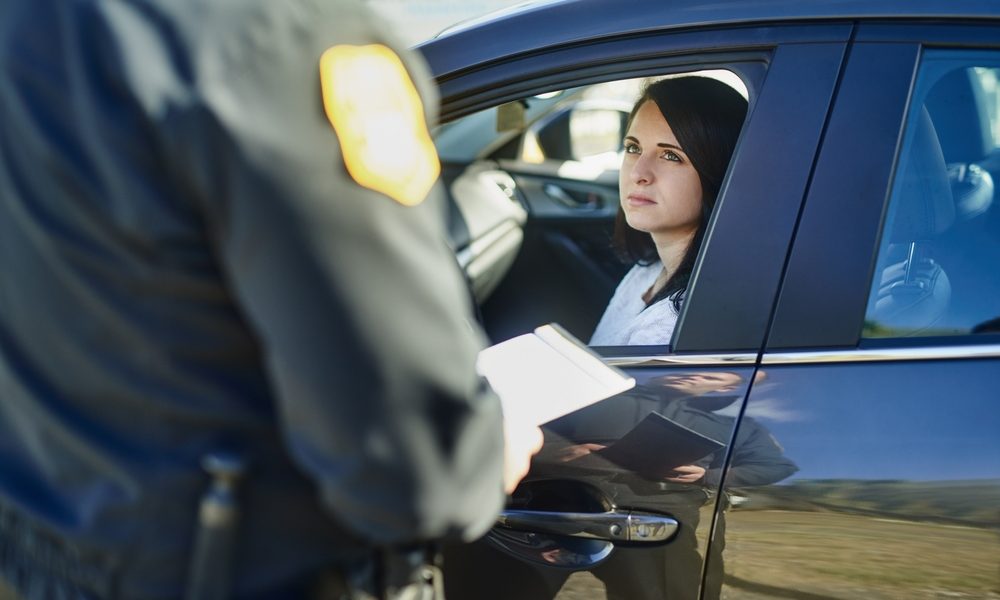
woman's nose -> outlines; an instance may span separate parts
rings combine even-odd
[[[650,184],[653,180],[653,176],[652,165],[645,155],[641,155],[634,162],[631,169],[631,178],[634,183],[641,184]]]

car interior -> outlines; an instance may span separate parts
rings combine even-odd
[[[997,70],[972,67],[951,70],[934,83],[910,125],[911,130],[902,154],[878,265],[867,317],[865,337],[926,336],[997,332],[1000,313],[1000,268],[1000,209],[995,201],[995,179],[1000,176],[1000,155],[997,151],[993,130],[997,122]]]
[[[878,269],[881,279],[874,287],[868,318],[884,327],[905,331],[910,335],[917,335],[938,325],[948,311],[951,298],[951,287],[948,275],[936,259],[934,241],[955,223],[955,204],[939,139],[927,110],[922,108],[900,168],[897,198],[887,231],[889,244],[880,261],[888,264]]]
[[[953,289],[948,324],[964,333],[971,331],[985,332],[986,324],[1000,316],[1000,268],[1000,208],[995,200],[995,183],[1000,177],[1000,154],[997,150],[993,131],[997,122],[996,82],[1000,69],[985,69],[972,67],[953,70],[940,79],[930,91],[925,104],[936,126],[949,173],[955,205],[955,225],[943,233],[941,241],[940,263],[949,274]],[[992,85],[992,93],[987,93],[987,85]]]
[[[585,343],[590,337],[618,283],[630,266],[617,259],[610,243],[619,202],[618,173],[628,115],[645,79],[608,82],[542,94],[465,116],[441,126],[434,134],[443,165],[442,179],[448,194],[450,239],[478,306],[482,325],[493,343],[530,331],[543,324],[556,322]],[[719,70],[699,73],[722,78],[747,96],[746,86],[735,74]]]

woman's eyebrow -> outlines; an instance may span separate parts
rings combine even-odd
[[[657,147],[663,148],[674,149],[679,151],[684,152],[683,148],[675,144],[665,143],[662,142],[657,144]]]
[[[661,142],[656,144],[657,147],[668,149],[673,149],[677,150],[681,152],[685,152],[684,149],[677,145],[665,142]],[[624,138],[625,141],[632,141],[639,145],[639,139],[629,135]]]

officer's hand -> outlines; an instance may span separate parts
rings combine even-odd
[[[505,490],[508,494],[512,493],[518,484],[529,471],[531,457],[541,449],[543,442],[543,436],[541,430],[535,426],[525,426],[505,420],[504,427],[505,446],[504,477]]]
[[[606,445],[590,443],[571,445],[557,453],[555,460],[559,462],[569,462],[598,451],[605,449]]]
[[[680,466],[675,468],[673,476],[664,478],[666,481],[678,483],[693,483],[705,476],[706,470],[705,468],[695,465]]]

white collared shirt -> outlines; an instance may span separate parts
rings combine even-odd
[[[645,266],[637,264],[623,277],[597,326],[589,343],[593,346],[645,345],[665,345],[670,343],[678,315],[671,298],[666,298],[648,307],[642,297],[656,280],[663,268],[662,263],[657,261]]]

